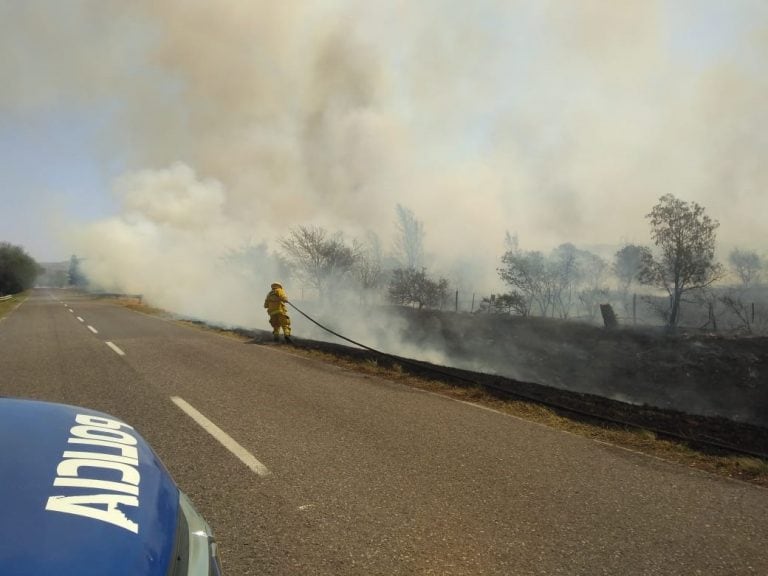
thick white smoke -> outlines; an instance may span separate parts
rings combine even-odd
[[[263,311],[253,303],[263,296],[264,281],[275,273],[272,262],[267,258],[238,261],[234,259],[242,250],[248,231],[232,225],[222,212],[228,198],[220,182],[210,180],[202,182],[186,164],[176,163],[166,170],[142,171],[121,177],[114,186],[122,208],[121,216],[93,224],[83,233],[83,247],[87,256],[83,266],[91,280],[100,288],[142,295],[154,305],[195,317],[241,326],[252,325],[262,319]]]
[[[473,265],[462,280],[467,289],[485,293],[499,286],[495,273],[506,230],[517,231],[524,249],[548,249],[568,240],[580,246],[649,242],[645,215],[663,193],[702,203],[721,224],[721,243],[761,249],[764,239],[761,215],[768,212],[768,168],[763,160],[768,116],[768,77],[765,73],[768,13],[763,3],[741,0],[721,12],[716,1],[526,1],[318,2],[137,0],[133,2],[78,0],[60,3],[31,0],[0,5],[1,107],[16,114],[91,106],[107,119],[97,153],[107,165],[124,168],[113,189],[122,212],[78,231],[73,249],[84,258],[88,274],[104,287],[144,293],[159,305],[210,318],[239,323],[277,271],[260,264],[233,265],[232,253],[272,251],[291,225],[319,225],[360,238],[370,229],[391,246],[396,204],[408,206],[425,225],[429,271],[453,275],[458,262]]]

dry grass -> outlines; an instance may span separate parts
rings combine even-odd
[[[14,297],[4,301],[0,301],[0,318],[4,317],[7,314],[17,306],[18,304],[26,299],[28,295],[28,292],[24,292],[14,296]]]
[[[457,386],[436,380],[415,376],[407,372],[401,365],[383,366],[375,359],[355,360],[322,351],[291,347],[291,353],[327,362],[351,370],[383,378],[416,388],[484,406],[509,415],[629,450],[641,453],[668,461],[761,486],[768,487],[768,461],[736,454],[700,449],[680,441],[657,437],[656,432],[575,418],[534,402],[506,399],[502,399],[489,393],[480,386]],[[181,321],[182,323],[243,340],[248,338],[232,331],[191,322]],[[118,302],[133,310],[169,317],[166,312],[135,302]]]
[[[150,306],[144,303],[142,299],[133,297],[121,297],[115,299],[115,302],[120,305],[129,309],[147,314],[165,317],[172,317],[167,312],[161,309]]]

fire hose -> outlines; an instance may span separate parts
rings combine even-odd
[[[768,461],[768,454],[744,449],[728,444],[702,438],[685,436],[674,432],[593,413],[548,400],[538,398],[489,383],[482,383],[461,375],[442,370],[434,366],[413,360],[396,356],[373,348],[355,341],[336,332],[325,326],[311,317],[291,302],[287,301],[289,305],[308,320],[323,330],[343,340],[395,362],[401,364],[409,365],[424,371],[432,372],[482,388],[493,391],[498,394],[530,402],[603,422],[640,430],[650,431],[660,436],[685,442],[751,456]]]

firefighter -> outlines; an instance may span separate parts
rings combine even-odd
[[[266,308],[269,315],[269,322],[273,329],[273,338],[275,342],[279,341],[279,334],[281,327],[283,331],[285,342],[292,343],[291,336],[291,325],[285,304],[288,300],[287,295],[282,286],[278,281],[271,284],[271,290],[267,295],[264,302],[264,308]]]

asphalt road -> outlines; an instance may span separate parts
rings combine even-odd
[[[146,438],[216,531],[227,576],[252,574],[577,575],[715,575],[768,574],[768,490],[714,476],[520,420],[493,411],[293,355],[287,346],[258,346],[142,314],[65,291],[38,291],[0,323],[0,394],[78,404],[109,412],[131,423]],[[171,400],[182,398],[246,450],[246,465]]]

